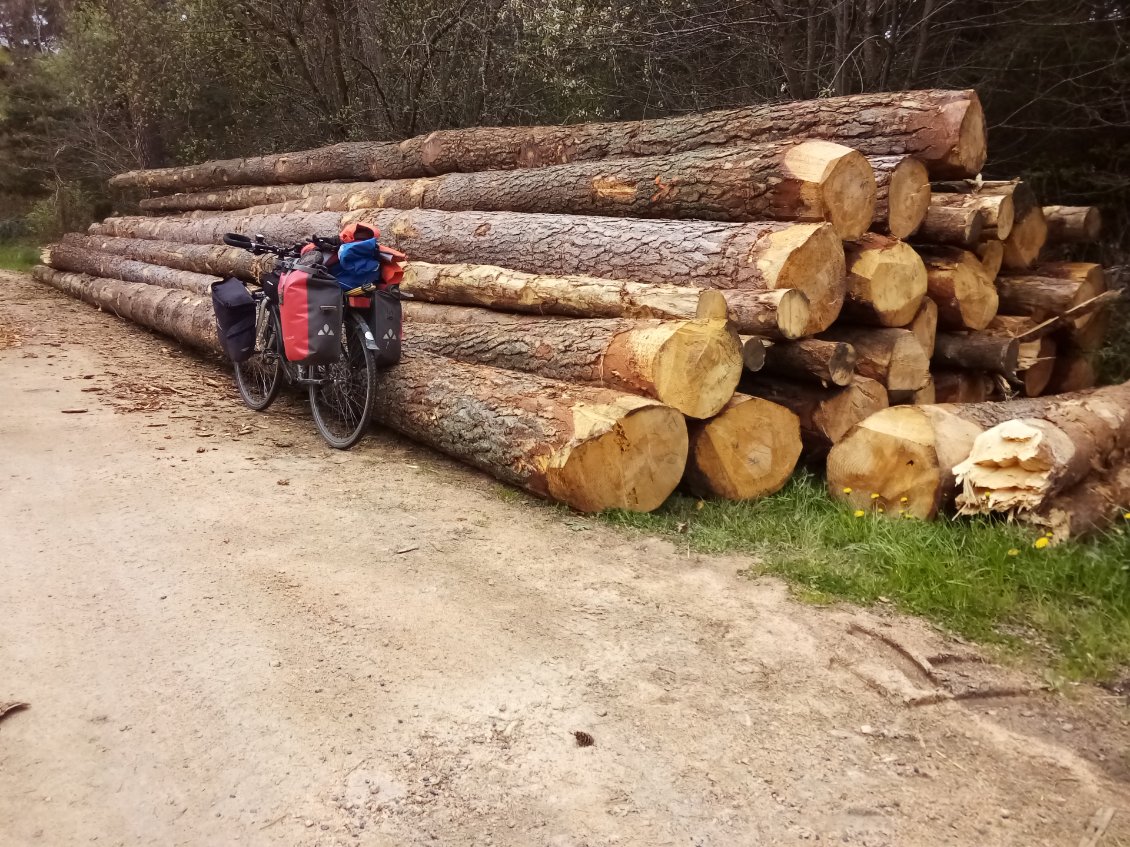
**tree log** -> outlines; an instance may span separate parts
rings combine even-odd
[[[743,379],[740,388],[742,392],[766,399],[792,410],[799,417],[803,442],[807,449],[820,456],[839,441],[857,424],[888,405],[887,391],[877,382],[860,376],[850,385],[843,387],[825,387],[788,381],[761,375]]]
[[[891,237],[868,233],[859,240],[845,243],[844,247],[848,270],[847,297],[844,303],[844,312],[847,317],[858,322],[882,326],[903,326],[911,320],[918,311],[927,290],[926,268],[918,254],[907,244]]]
[[[918,340],[924,352],[928,358],[933,356],[936,340],[938,317],[938,309],[933,300],[926,298],[923,302],[914,318],[906,325],[906,329],[910,330]]]
[[[1003,263],[1004,251],[1004,243],[998,239],[991,239],[978,244],[975,251],[982,263],[983,269],[988,277],[995,280],[999,274]]]
[[[212,283],[220,281],[219,277],[178,270],[160,265],[145,263],[110,254],[87,250],[64,243],[51,245],[43,249],[41,258],[44,264],[58,270],[87,274],[92,276],[153,285],[160,287],[181,289],[200,296],[210,296]]]
[[[1047,240],[1047,226],[1041,206],[1034,206],[1022,216],[1018,217],[1007,239],[1004,240],[1004,249],[1003,266],[1011,270],[1021,270],[1029,268],[1037,259]]]
[[[829,326],[841,309],[845,289],[843,248],[829,224],[746,223],[740,224],[691,221],[654,221],[586,216],[541,215],[497,212],[442,212],[427,210],[389,211],[301,213],[257,216],[221,215],[201,220],[128,218],[109,219],[96,229],[99,234],[154,238],[170,237],[195,243],[218,243],[226,232],[260,233],[273,240],[293,241],[313,233],[337,233],[346,222],[364,221],[382,230],[385,239],[414,259],[436,263],[471,262],[493,264],[533,273],[554,274],[588,274],[644,282],[746,290],[798,289],[808,297],[811,314],[806,335]]]
[[[937,402],[933,377],[932,376],[923,388],[916,390],[900,390],[894,391],[888,390],[888,400],[890,406],[911,404],[912,405],[931,405]]]
[[[932,518],[956,495],[956,480],[953,469],[970,456],[975,439],[985,430],[1009,420],[1034,417],[1061,426],[1076,420],[1084,426],[1096,426],[1094,419],[1113,407],[1130,408],[1130,384],[1076,394],[999,402],[891,407],[862,422],[828,454],[827,477],[831,493],[858,508],[884,508],[887,513],[900,509],[917,518]]]
[[[1047,224],[1047,239],[1049,243],[1090,243],[1098,240],[1101,232],[1101,213],[1097,207],[1089,206],[1053,206],[1043,206],[1044,217]]]
[[[1105,471],[1096,473],[1078,485],[1055,496],[1037,512],[1023,516],[1025,521],[1052,533],[1053,539],[1059,541],[1068,538],[1085,538],[1105,531],[1113,524],[1125,523],[1125,515],[1130,514],[1130,460],[1124,459]]]
[[[932,364],[946,368],[960,368],[998,373],[1011,380],[1016,380],[1020,343],[1013,337],[985,332],[969,333],[941,333],[937,335],[934,353],[931,360]]]
[[[935,368],[932,373],[936,402],[940,404],[961,403],[978,403],[988,401],[996,389],[995,381],[989,374],[979,371],[970,371],[955,369]]]
[[[859,152],[839,144],[816,140],[797,143],[791,141],[701,150],[663,156],[611,159],[529,169],[458,173],[412,180],[388,180],[342,186],[341,192],[316,192],[307,198],[247,209],[248,214],[422,208],[449,211],[494,211],[736,221],[776,220],[832,223],[841,238],[858,238],[870,225],[874,210],[875,180],[868,162]]]
[[[718,413],[733,395],[743,368],[737,334],[723,321],[655,321],[612,319],[537,319],[528,317],[517,322],[485,322],[477,320],[475,313],[499,314],[466,307],[446,307],[447,322],[435,320],[435,310],[421,321],[417,304],[408,304],[404,314],[412,322],[405,339],[411,348],[473,364],[516,370],[576,384],[598,385],[656,399],[694,418],[706,418]]]
[[[931,197],[930,203],[931,209],[980,210],[984,221],[979,235],[1004,241],[1011,231],[1015,222],[1013,198],[1011,194],[977,194],[934,192]],[[974,238],[970,241],[952,243],[974,244],[978,239]]]
[[[996,281],[1002,313],[1027,316],[1041,322],[1061,314],[1103,293],[1106,287],[1105,276],[1100,265],[1088,263],[1060,262],[1043,264],[1032,269],[1032,274],[1004,274]],[[1094,318],[1090,313],[1076,320],[1075,325],[1082,328]]]
[[[818,382],[829,385],[846,386],[853,382],[857,357],[854,348],[848,343],[809,338],[796,341],[776,343],[765,352],[763,371],[767,374]]]
[[[765,365],[768,349],[773,343],[759,336],[747,335],[742,335],[738,337],[741,344],[743,367],[748,373],[755,373],[761,371]]]
[[[1044,394],[1054,374],[1057,360],[1057,343],[1052,337],[1044,337],[1035,342],[1037,346],[1035,361],[1024,368],[1020,374],[1025,396],[1036,397]]]
[[[946,329],[966,329],[979,330],[985,328],[997,313],[999,301],[997,291],[992,279],[987,276],[980,261],[974,254],[962,251],[956,259],[927,256],[925,260],[927,271],[928,293],[938,306],[938,327]]]
[[[906,329],[886,328],[880,329],[837,325],[821,335],[822,339],[849,343],[854,349],[857,357],[856,370],[861,375],[879,382],[887,389],[900,390],[917,390],[923,388],[930,378],[929,360],[914,333]]]
[[[778,491],[792,475],[802,450],[799,420],[795,414],[782,406],[749,395],[735,394],[720,412],[709,420],[689,422],[689,449],[685,480],[686,487],[697,496],[741,500],[755,499]]]
[[[201,274],[223,277],[235,276],[248,281],[255,281],[263,270],[270,270],[274,264],[273,257],[256,257],[244,250],[223,246],[203,245],[142,239],[89,236],[76,233],[67,233],[62,238],[62,244],[76,250],[111,254],[133,260]]]
[[[923,222],[915,235],[915,240],[929,243],[948,244],[965,248],[972,248],[980,241],[985,227],[985,214],[983,210],[974,206],[951,206],[941,205],[935,201],[940,196],[935,194],[931,199],[931,204]]]
[[[1045,390],[1048,395],[1068,394],[1092,388],[1099,383],[1094,354],[1074,349],[1069,349],[1056,357],[1052,373]]]
[[[343,182],[339,181],[270,185],[244,185],[199,192],[185,193],[143,199],[138,202],[141,209],[164,214],[200,211],[234,211],[335,194],[349,194],[369,186],[371,182]]]
[[[1012,198],[1014,224],[1032,208],[1037,205],[1036,196],[1029,184],[1018,179],[1005,181],[987,181],[977,178],[951,182],[933,183],[932,190],[938,193],[960,193],[971,194],[983,197],[1000,196],[1008,196]]]
[[[908,238],[920,227],[929,209],[931,193],[928,172],[922,161],[910,156],[870,156],[868,159],[874,171],[877,187],[873,229],[900,239]]]
[[[969,176],[979,173],[986,156],[984,114],[974,91],[919,91],[869,94],[764,105],[647,121],[602,123],[554,127],[516,127],[443,130],[397,143],[351,142],[300,152],[204,163],[196,166],[133,171],[113,177],[110,187],[173,191],[231,185],[306,183],[339,179],[398,179],[446,173],[507,169],[627,156],[664,155],[702,148],[788,139],[815,138],[846,143],[868,155],[916,154],[936,177]]]

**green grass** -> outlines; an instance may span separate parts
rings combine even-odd
[[[792,581],[801,597],[812,601],[840,598],[862,603],[888,601],[906,612],[922,615],[966,637],[1049,654],[1058,672],[1072,678],[1105,679],[1130,665],[1130,525],[1120,526],[1098,541],[1037,548],[1033,531],[986,520],[895,520],[869,515],[859,518],[826,496],[822,483],[811,474],[800,474],[775,496],[748,503],[706,501],[677,496],[655,513],[607,512],[603,518],[616,525],[672,536],[703,553],[746,552],[759,558],[748,574],[774,573]]]
[[[40,252],[38,246],[22,241],[12,241],[10,242],[0,242],[0,269],[19,271],[27,271],[40,262]]]

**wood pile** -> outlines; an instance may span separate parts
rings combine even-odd
[[[381,423],[520,486],[581,509],[654,509],[679,485],[696,496],[748,499],[778,491],[802,457],[827,460],[830,487],[855,507],[927,518],[953,503],[964,512],[1005,511],[1048,526],[1051,512],[1071,515],[1062,498],[1100,472],[1099,489],[1116,493],[1125,474],[1116,469],[1130,429],[1106,411],[1110,389],[1059,398],[1040,395],[1090,389],[1111,295],[1101,266],[1041,259],[1045,245],[1095,241],[1101,224],[1095,208],[1042,205],[1024,182],[981,180],[987,149],[981,104],[973,91],[913,91],[782,103],[647,121],[569,126],[446,130],[396,143],[357,142],[306,151],[120,174],[110,184],[141,195],[142,215],[111,217],[46,249],[39,279],[197,347],[216,347],[205,294],[213,279],[234,275],[253,284],[264,269],[260,260],[221,244],[226,231],[289,242],[363,220],[410,257],[402,289],[415,300],[405,308],[407,363],[382,375]],[[1083,520],[1058,517],[1060,532],[1080,530]],[[515,415],[528,422],[524,434],[499,422]],[[1073,422],[1084,413],[1103,421],[1097,430]],[[453,418],[475,430],[461,436]]]

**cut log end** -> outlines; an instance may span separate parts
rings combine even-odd
[[[1048,241],[1053,243],[1074,242],[1087,243],[1097,241],[1101,232],[1101,215],[1097,207],[1089,206],[1082,207],[1066,206],[1044,206],[1043,210],[1048,229]]]
[[[703,296],[712,295],[722,298],[726,305],[725,313],[740,333],[761,335],[775,339],[795,339],[806,335],[812,321],[809,300],[802,292],[794,289],[779,289],[770,291],[723,290],[708,290],[703,292]],[[715,300],[711,297],[709,307],[713,312]]]
[[[978,98],[974,95],[964,102],[952,104],[947,118],[959,120],[959,126],[956,144],[935,169],[934,176],[945,177],[972,177],[980,173],[987,159],[987,136],[984,112]]]
[[[740,339],[742,352],[742,359],[745,370],[750,373],[760,372],[765,365],[768,342],[759,336],[742,335]]]
[[[881,326],[898,327],[906,325],[917,314],[927,290],[927,274],[925,265],[914,249],[904,242],[878,235],[869,235],[845,246],[848,265],[848,295],[846,306],[849,316]]]
[[[688,448],[687,428],[683,416],[673,409],[652,402],[627,411],[599,407],[581,407],[575,412],[574,428],[577,433],[600,430],[562,454],[551,457],[546,475],[549,496],[583,512],[596,512],[611,508],[645,512],[660,507],[683,477]]]
[[[1058,427],[1046,421],[1037,419],[1018,419],[1008,421],[986,430],[975,439],[970,456],[953,470],[962,489],[955,500],[959,513],[968,515],[998,512],[1017,514],[1036,510],[1043,505],[1064,465],[1072,461],[1075,449],[1069,436]]]
[[[1048,238],[1048,227],[1041,207],[1033,206],[1016,221],[1008,237],[1005,241],[1003,263],[1006,268],[1016,270],[1028,268],[1036,261]]]
[[[691,424],[686,481],[688,487],[695,495],[719,497],[732,500],[747,500],[769,495],[779,490],[792,474],[802,450],[799,420],[794,413],[779,405],[759,398],[737,394],[718,415],[707,421]]]
[[[927,167],[917,159],[906,157],[896,166],[890,177],[887,193],[887,231],[893,236],[900,239],[907,238],[917,231],[925,218],[930,206],[931,189]]]
[[[631,358],[639,358],[640,353],[658,344],[658,352],[654,354],[652,369],[656,399],[694,418],[706,418],[718,413],[732,395],[739,381],[743,367],[741,349],[737,334],[722,321],[688,321],[680,323],[673,333],[662,327],[652,330],[633,330],[626,352]],[[606,358],[603,368],[616,368],[615,362]]]
[[[829,327],[837,318],[842,308],[846,291],[845,274],[846,265],[842,243],[833,226],[824,225],[799,225],[782,229],[768,236],[770,244],[761,254],[758,263],[766,277],[773,280],[772,289],[797,289],[807,297],[810,315],[804,334],[813,334]]]
[[[843,145],[822,140],[811,140],[800,143],[788,151],[784,158],[784,169],[801,180],[801,192],[814,192],[817,196],[806,205],[822,212],[821,219],[829,221],[841,239],[859,238],[870,227],[875,208],[876,186],[873,171],[867,159],[859,152]]]

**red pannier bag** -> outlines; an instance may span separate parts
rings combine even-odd
[[[308,365],[324,365],[336,361],[341,353],[341,335],[343,323],[343,293],[336,279],[321,269],[313,267],[300,267],[282,274],[279,285],[280,316],[285,356],[289,362]]]

